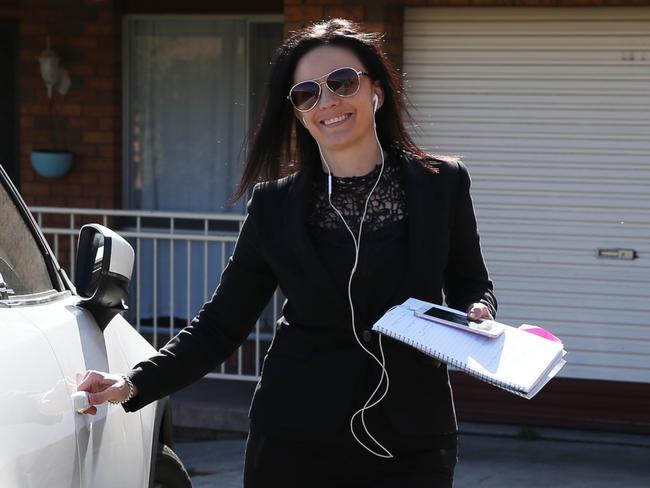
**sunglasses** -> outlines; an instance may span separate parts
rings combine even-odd
[[[360,85],[360,77],[363,75],[368,76],[368,73],[348,67],[341,67],[319,78],[325,78],[325,81],[307,80],[298,83],[291,88],[287,97],[291,102],[295,109],[301,112],[306,112],[312,109],[318,102],[322,93],[320,85],[325,84],[330,91],[334,94],[341,97],[350,97],[355,95],[359,91]]]

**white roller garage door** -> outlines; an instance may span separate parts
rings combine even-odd
[[[461,9],[415,8],[406,10],[404,36],[404,69],[420,132],[415,134],[417,142],[434,153],[460,154],[472,173],[475,202],[486,259],[495,283],[502,321],[516,325],[527,321],[547,327],[562,337],[570,353],[564,377],[650,382],[650,8],[557,9]],[[620,257],[598,257],[598,250],[607,255],[622,250],[634,250],[638,258],[627,260],[627,251],[620,251]]]

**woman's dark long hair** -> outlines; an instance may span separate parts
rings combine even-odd
[[[425,156],[424,152],[416,146],[405,129],[403,119],[404,115],[412,121],[406,107],[406,98],[401,81],[401,77],[383,52],[383,38],[381,34],[363,32],[358,24],[344,19],[332,19],[310,25],[293,33],[277,51],[271,65],[265,98],[262,107],[260,119],[255,132],[241,180],[232,200],[237,202],[256,182],[280,178],[282,167],[295,171],[308,164],[321,162],[317,145],[307,129],[297,122],[292,105],[286,98],[293,83],[293,75],[297,64],[301,57],[313,48],[324,45],[346,48],[353,52],[363,64],[371,80],[379,82],[384,92],[383,104],[376,114],[377,133],[382,147],[398,147],[416,155]]]

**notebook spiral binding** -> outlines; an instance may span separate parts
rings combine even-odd
[[[382,327],[377,327],[381,333],[393,338],[401,341],[420,351],[424,352],[435,359],[439,360],[473,376],[483,381],[518,395],[525,397],[520,386],[510,382],[501,381],[469,368],[468,366],[444,354],[437,353],[430,348],[421,346],[423,345],[414,341],[400,334],[393,333],[392,331],[387,330]]]

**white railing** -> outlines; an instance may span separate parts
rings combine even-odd
[[[156,348],[161,346],[189,322],[198,311],[202,303],[208,300],[232,251],[244,219],[243,215],[189,213],[131,210],[111,210],[78,208],[32,207],[31,210],[57,258],[70,277],[74,280],[77,239],[80,227],[88,223],[99,223],[113,229],[130,242],[134,249],[136,257],[131,284],[130,307],[125,316]],[[277,291],[246,341],[222,366],[207,377],[250,380],[256,381],[259,377],[261,358],[271,341],[278,316],[280,295]]]

